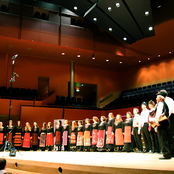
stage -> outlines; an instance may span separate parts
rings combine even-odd
[[[159,157],[162,157],[162,154],[138,153],[133,152],[129,153],[109,152],[57,152],[54,151],[50,152],[47,151],[43,152],[39,151],[35,152],[31,151],[22,151],[16,153],[16,157],[10,157],[8,151],[4,152],[0,152],[0,157],[4,157],[7,161],[7,171],[11,172],[14,174],[19,174],[23,173],[28,174],[55,174],[59,173],[68,174],[72,173],[73,174],[81,174],[79,173],[88,174],[107,174],[111,173],[118,174],[147,174],[147,172],[150,174],[174,174],[174,158],[167,160],[159,160]]]

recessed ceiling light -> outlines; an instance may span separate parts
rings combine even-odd
[[[153,29],[153,27],[151,25],[149,28],[149,31],[152,31]]]
[[[171,54],[171,52],[168,53]]]
[[[92,57],[93,60],[95,60],[95,57]]]
[[[141,62],[141,60],[138,61]]]
[[[81,86],[84,86],[82,83]]]
[[[145,14],[145,16],[148,16],[149,15],[149,11],[146,11]]]
[[[65,55],[64,51],[62,54],[63,55]]]
[[[160,55],[157,56],[160,57]]]
[[[77,6],[74,6],[74,10],[77,10],[78,9]]]
[[[109,62],[108,58],[106,61],[107,62]]]
[[[128,39],[125,37],[122,39],[125,41]]]
[[[150,58],[147,59],[150,60]]]
[[[161,5],[158,5],[157,8],[161,8]]]
[[[108,11],[111,11],[113,9],[110,7],[108,7]]]
[[[92,21],[95,21],[96,23],[97,19],[96,17],[92,19],[94,20]]]
[[[77,55],[77,57],[81,57],[81,55]]]
[[[120,7],[120,3],[116,3],[116,7],[119,8]]]
[[[121,64],[122,64],[122,62],[118,62]]]
[[[112,31],[112,28],[109,28],[109,31]]]

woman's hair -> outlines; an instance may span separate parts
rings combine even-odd
[[[30,122],[26,122],[27,126],[25,126],[25,131],[31,131],[31,127],[29,123]]]
[[[93,117],[93,121],[94,119],[97,123],[98,121],[98,117],[94,116]]]
[[[114,118],[114,114],[111,112],[110,111],[109,116],[112,118]]]
[[[80,120],[77,122],[80,123],[82,125],[84,123],[82,122],[84,121]]]
[[[102,119],[103,117],[103,121],[106,121],[108,119],[104,116],[101,116]]]
[[[137,114],[139,113],[139,109],[137,108],[132,109],[135,110],[136,110]]]
[[[85,122],[90,123],[90,119],[88,117],[87,119],[86,117]]]
[[[115,124],[121,122],[119,121],[123,121],[122,118],[123,117],[119,114],[117,114],[115,121]],[[119,117],[118,119],[117,117],[118,115]]]
[[[42,128],[45,129],[46,129],[46,122],[43,122],[43,124]]]
[[[72,121],[72,127],[77,127],[77,125],[76,121]]]
[[[131,116],[132,116],[132,114],[129,110],[127,113],[126,111],[126,116],[127,114]]]
[[[61,124],[59,125],[62,126],[62,121],[61,120],[57,121]]]
[[[152,100],[151,100],[147,103],[152,105],[155,106],[155,102]]]
[[[52,126],[52,122],[48,122],[48,123],[50,126],[51,128]]]

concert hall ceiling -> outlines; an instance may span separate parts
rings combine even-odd
[[[16,44],[20,45],[18,50],[17,48],[15,52],[21,51],[19,49],[24,48],[21,54],[26,55],[34,55],[40,57],[59,57],[56,55],[66,52],[67,62],[74,54],[74,58],[73,61],[77,62],[104,66],[107,62],[106,66],[115,67],[127,65],[131,65],[160,59],[173,56],[174,52],[174,33],[172,32],[174,28],[174,24],[171,23],[174,18],[174,0],[97,0],[26,0],[4,0],[2,1],[35,8],[42,9],[49,11],[56,12],[60,15],[67,16],[73,19],[73,17],[80,17],[94,25],[100,30],[104,31],[125,49],[125,54],[122,55],[110,53],[98,52],[94,50],[84,50],[80,48],[67,48],[60,46],[56,49],[44,44],[36,44],[34,49],[29,42],[10,40],[8,39],[4,40],[4,44],[9,45]],[[91,63],[91,52],[95,53],[96,60]],[[75,55],[81,55],[81,59],[76,56]],[[1,41],[2,48],[5,47]],[[8,52],[11,47],[5,50]],[[50,47],[50,51],[48,51],[48,47]],[[30,53],[26,52],[30,49]],[[98,56],[101,59],[97,59]],[[26,48],[27,46],[27,50],[25,53]]]

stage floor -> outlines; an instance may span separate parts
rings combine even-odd
[[[59,173],[57,169],[62,169],[62,173],[86,173],[84,174],[91,173],[115,173],[119,174],[124,173],[131,174],[135,173],[140,174],[150,172],[150,174],[158,173],[174,173],[174,158],[167,160],[159,160],[159,157],[162,157],[162,154],[138,153],[130,152],[132,153],[106,152],[56,152],[54,151],[50,152],[46,151],[44,152],[36,151],[38,152],[28,151],[21,151],[16,153],[16,157],[9,157],[9,152],[0,152],[0,157],[4,157],[7,161],[7,169],[24,170],[28,172],[41,173]],[[19,166],[15,167],[15,165],[16,164]]]

